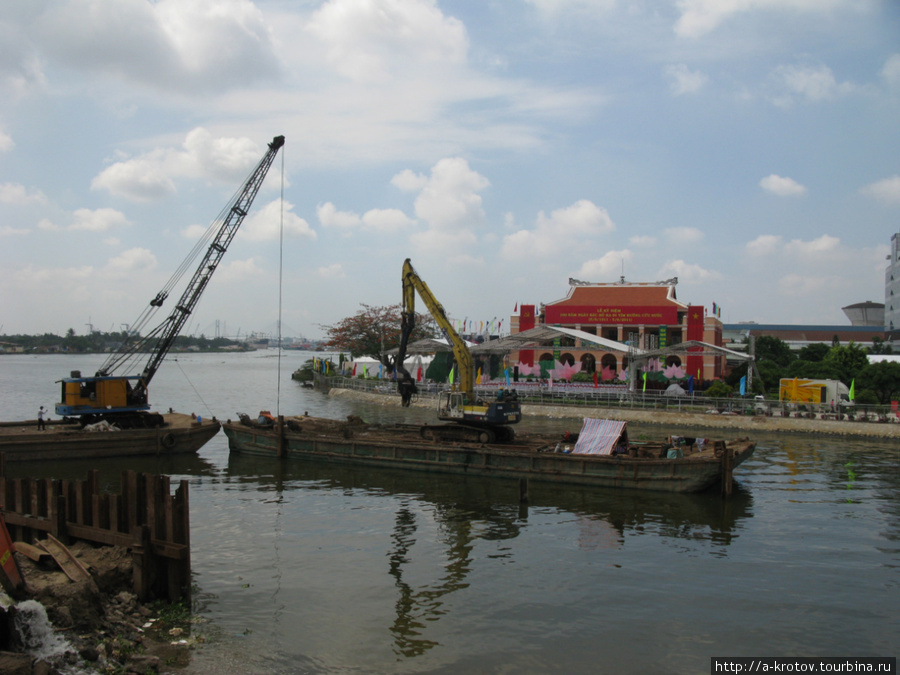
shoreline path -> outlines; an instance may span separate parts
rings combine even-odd
[[[725,429],[739,431],[775,433],[791,433],[888,439],[900,438],[900,422],[868,422],[755,415],[731,415],[700,413],[658,411],[654,410],[582,406],[522,404],[522,413],[526,416],[554,419],[579,419],[592,416],[638,423],[679,427]],[[328,396],[349,398],[386,406],[401,406],[400,396],[364,392],[347,389],[330,389]],[[410,404],[422,408],[434,407],[434,399],[421,399]]]

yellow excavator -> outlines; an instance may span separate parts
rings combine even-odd
[[[514,432],[510,426],[522,420],[520,406],[515,392],[500,389],[493,400],[484,400],[476,396],[473,359],[466,343],[455,331],[442,306],[411,265],[410,259],[405,259],[402,271],[402,304],[400,345],[396,361],[398,386],[404,405],[408,405],[411,392],[415,390],[415,382],[403,366],[409,339],[415,327],[415,295],[417,291],[431,315],[449,340],[459,371],[459,377],[450,390],[439,393],[438,418],[455,424],[427,425],[422,427],[422,436],[429,439],[446,441],[505,442],[513,440]]]

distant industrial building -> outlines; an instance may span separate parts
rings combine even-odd
[[[900,351],[900,234],[894,234],[891,238],[890,253],[887,258],[888,263],[885,272],[885,295],[884,320],[885,340],[890,343],[895,351]]]

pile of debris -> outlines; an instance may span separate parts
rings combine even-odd
[[[8,597],[0,599],[0,672],[21,675],[84,672],[147,673],[184,666],[189,659],[190,640],[174,640],[190,632],[189,609],[179,606],[179,612],[171,613],[172,605],[142,605],[132,591],[132,558],[127,549],[120,547],[94,547],[83,541],[65,549],[74,565],[84,569],[84,574],[73,573],[68,563],[61,565],[40,547],[17,546],[15,556],[25,584],[15,605]],[[171,619],[159,620],[161,610]],[[50,550],[55,542],[47,541]]]

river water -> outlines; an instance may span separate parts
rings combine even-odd
[[[204,641],[192,651],[184,673],[709,673],[712,656],[897,656],[900,648],[900,449],[895,442],[790,435],[761,437],[754,457],[737,469],[738,490],[725,502],[717,494],[677,495],[532,486],[529,505],[519,504],[517,481],[435,476],[392,470],[329,467],[302,462],[231,458],[222,432],[191,459],[8,466],[10,475],[47,475],[83,478],[88,469],[100,467],[103,483],[113,490],[124,467],[189,479],[196,638]],[[432,420],[430,411],[351,402],[300,387],[289,375],[312,354],[269,350],[244,354],[180,354],[166,361],[150,387],[155,407],[235,419],[237,411],[255,414],[260,410],[341,418],[354,413],[369,421]],[[52,407],[58,396],[57,380],[75,369],[92,374],[101,356],[0,356],[0,420],[33,418],[39,405]],[[522,426],[543,430],[578,430],[579,420],[527,421]],[[632,437],[668,431],[631,424]]]

